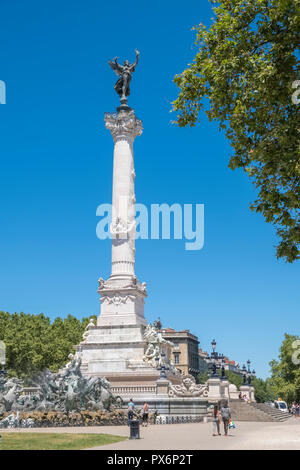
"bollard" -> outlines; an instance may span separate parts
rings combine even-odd
[[[130,439],[140,439],[140,428],[139,424],[140,424],[138,420],[131,420],[130,425]]]

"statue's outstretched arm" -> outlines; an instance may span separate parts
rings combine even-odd
[[[139,60],[139,56],[140,52],[136,49],[135,48],[136,55],[136,59],[135,64],[134,62],[131,66],[132,71],[134,71],[135,68],[138,64]]]

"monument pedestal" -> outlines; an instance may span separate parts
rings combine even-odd
[[[207,380],[208,389],[208,398],[210,402],[217,402],[222,398],[221,389],[221,382],[220,378],[216,377],[212,377]]]
[[[255,389],[253,385],[250,385],[250,392],[249,390],[250,400],[252,402],[256,402],[255,395]]]
[[[146,343],[144,339],[145,326],[141,325],[132,324],[134,325],[122,325],[90,326],[87,337],[76,349],[81,352],[82,361],[81,370],[84,375],[89,376],[105,377],[110,381],[112,386],[125,386],[135,385],[139,387],[155,385],[160,376],[160,372],[156,368],[151,366],[143,360],[146,348]],[[180,383],[180,376],[176,375],[169,371],[165,371],[168,378],[172,383]]]
[[[222,398],[229,401],[230,396],[229,393],[229,381],[227,380],[221,380],[221,392]]]
[[[240,391],[242,395],[242,397],[246,396],[249,401],[250,399],[250,388],[252,388],[248,385],[241,385],[240,387]]]

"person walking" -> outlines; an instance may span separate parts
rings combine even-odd
[[[231,412],[229,407],[228,406],[228,402],[225,402],[225,403],[221,409],[221,416],[223,421],[224,427],[224,436],[227,436],[228,434],[228,428],[229,422],[231,418]]]
[[[215,405],[213,411],[213,419],[212,423],[213,431],[213,436],[221,435],[220,430],[221,417],[218,405]]]
[[[149,410],[149,406],[147,402],[145,402],[143,406],[143,412],[142,421],[142,425],[143,427],[147,427],[148,426]]]
[[[132,422],[134,411],[134,406],[135,406],[133,402],[132,398],[131,398],[128,404],[128,425],[129,427],[131,420]]]

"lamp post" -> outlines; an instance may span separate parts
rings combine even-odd
[[[215,356],[216,342],[214,338],[211,343],[212,347],[212,357],[216,357]]]
[[[211,377],[214,378],[218,378],[217,367],[214,359],[214,362],[212,364],[212,373]]]
[[[247,370],[245,365],[244,364],[242,368],[243,374],[243,385],[247,385],[247,378],[246,374]]]
[[[251,374],[250,366],[251,362],[249,358],[247,362],[248,368],[248,373]]]
[[[7,372],[5,370],[5,358],[2,358],[1,361],[1,365],[2,367],[0,371],[0,379],[3,384],[5,383],[5,378],[7,374]]]
[[[212,365],[212,373],[211,377],[214,378],[218,378],[217,368],[216,359],[216,351],[215,353],[216,346],[216,342],[214,338],[211,343],[212,349],[211,357]]]
[[[165,354],[162,350],[161,355],[161,364],[159,367],[159,357],[157,356],[156,355],[155,359],[157,366],[157,370],[160,370],[160,379],[167,379],[166,372],[165,358]]]
[[[222,360],[221,375],[221,380],[227,380],[227,377],[225,373],[225,359],[223,354],[222,356]]]
[[[216,351],[216,344],[217,344],[215,339],[213,339],[211,343],[212,349],[211,355],[207,357],[210,361],[212,365],[212,377],[214,378],[218,378],[219,376],[216,370],[221,368],[222,373],[222,377],[220,377],[224,380],[228,380],[225,374],[225,368],[224,363],[225,365],[225,356],[222,354],[218,354]]]
[[[6,373],[4,366],[5,366],[6,360],[6,346],[4,342],[5,341],[0,340],[0,356],[2,369],[1,369],[0,373],[2,377],[5,377]]]

